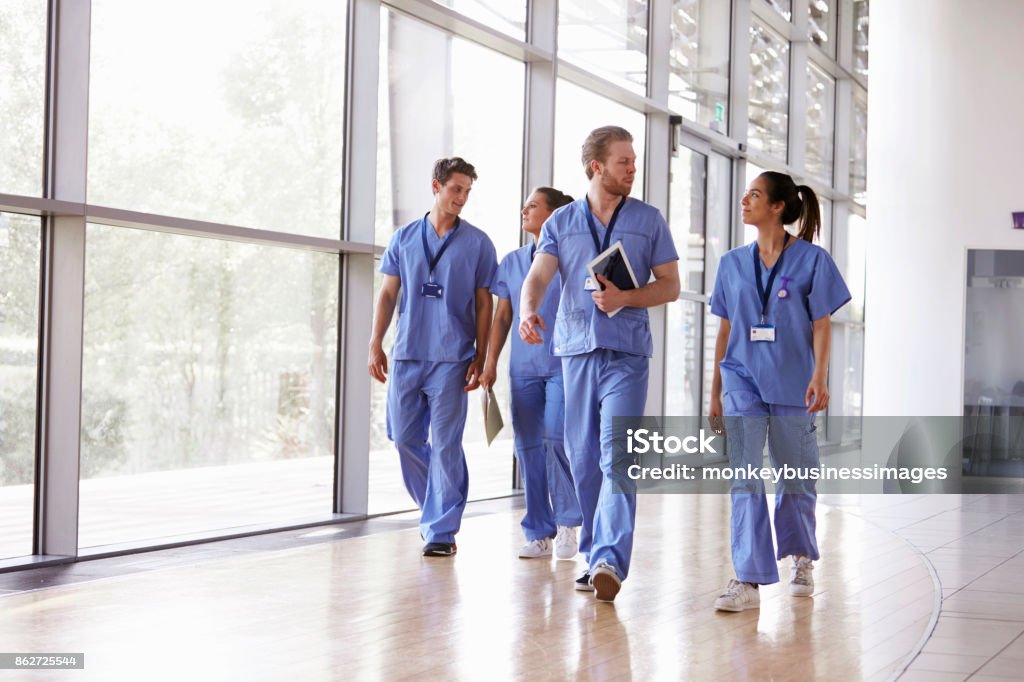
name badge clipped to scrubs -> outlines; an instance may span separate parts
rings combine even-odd
[[[596,291],[598,288],[592,277],[585,277],[584,291]]]
[[[760,324],[752,325],[750,329],[750,342],[765,342],[772,343],[776,341],[776,329],[774,325],[766,324],[766,318],[769,296],[776,277],[781,267],[786,246],[791,235],[787,232],[784,239],[783,249],[768,276],[767,288],[763,285],[761,264],[758,247],[755,242],[753,251],[755,276],[761,308]],[[783,300],[788,296],[787,288],[789,277],[783,277],[783,285],[778,297]]]
[[[443,287],[440,285],[433,282],[429,282],[422,285],[421,290],[421,295],[428,298],[442,298],[443,294]]]
[[[431,253],[427,238],[428,213],[424,216],[421,226],[421,239],[424,252],[429,268],[429,281],[421,286],[421,295],[426,298],[439,299],[443,297],[443,286],[435,282],[433,273],[440,259],[454,238],[461,219],[456,217],[455,223],[451,231],[444,240],[436,255]]]

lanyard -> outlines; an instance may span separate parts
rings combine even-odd
[[[454,233],[460,225],[460,218],[456,217],[454,226],[450,232],[446,237],[436,255],[432,255],[428,244],[427,235],[428,213],[424,217],[421,224],[421,234],[423,250],[429,264],[429,271],[430,281],[433,282],[433,272],[437,264],[455,236]]]
[[[626,198],[624,195],[615,209],[607,227],[602,245],[599,239],[593,215],[590,209],[589,198],[585,197],[588,224],[595,247],[598,255],[607,250],[609,246],[611,233],[617,221],[620,212],[626,202]]]
[[[791,235],[786,231],[783,247],[776,262],[773,266],[769,273],[767,285],[767,291],[762,282],[762,271],[758,245],[755,241],[753,251],[755,275],[758,292],[761,303],[761,324],[765,324],[765,317],[767,308],[767,304],[774,281],[782,263],[784,252]]]
[[[536,250],[536,243],[532,243],[530,247],[530,259],[531,263],[533,262]]]

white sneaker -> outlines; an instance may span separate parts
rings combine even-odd
[[[569,560],[574,558],[578,551],[578,543],[575,527],[558,526],[556,536],[554,540],[555,552],[556,558],[560,560]]]
[[[607,563],[602,563],[594,569],[590,578],[590,582],[595,591],[595,596],[598,601],[607,602],[612,602],[621,588],[621,580],[617,574],[616,569]]]
[[[808,597],[812,595],[814,591],[814,584],[812,573],[814,568],[813,563],[808,557],[799,557],[794,556],[794,560],[791,572],[790,592],[792,596],[804,597]]]
[[[551,541],[547,538],[533,540],[528,542],[519,550],[518,557],[527,559],[532,558],[538,558],[552,555]]]
[[[747,583],[731,579],[725,592],[716,599],[714,606],[716,610],[734,612],[738,612],[749,609],[759,608],[760,597],[759,590]]]

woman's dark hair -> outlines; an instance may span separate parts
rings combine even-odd
[[[813,190],[805,185],[796,185],[792,177],[786,174],[773,171],[766,171],[759,176],[765,183],[770,203],[784,202],[784,208],[781,216],[782,224],[787,225],[795,223],[799,220],[800,224],[798,236],[811,243],[821,230],[821,218],[818,200]]]
[[[536,187],[533,192],[543,195],[549,209],[553,211],[558,208],[566,205],[574,201],[573,197],[551,187]]]

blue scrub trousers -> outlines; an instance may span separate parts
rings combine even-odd
[[[776,489],[774,526],[779,550],[773,551],[772,532],[763,480],[734,478],[731,487],[731,542],[733,562],[737,578],[742,582],[765,584],[779,582],[776,560],[792,555],[804,555],[813,560],[820,559],[815,534],[815,514],[816,496],[814,480],[779,480]],[[805,407],[763,403],[758,392],[737,390],[724,394],[723,401],[730,468],[746,468],[748,464],[760,469],[763,465],[764,446],[767,434],[770,464],[773,469],[787,464],[794,469],[818,468],[820,461],[813,415],[807,414]]]
[[[466,504],[468,491],[468,471],[462,441],[467,411],[467,395],[464,390],[469,361],[447,362],[397,360],[392,363],[387,398],[387,435],[397,446],[405,487],[421,510],[420,532],[426,542],[454,543]]]
[[[565,443],[583,519],[580,537],[580,549],[592,570],[604,562],[613,566],[620,578],[625,579],[629,570],[634,532],[636,500],[635,489],[635,482],[628,480],[626,472],[633,459],[622,447],[617,453],[613,445],[613,417],[639,416],[643,414],[647,392],[649,359],[644,356],[605,349],[597,349],[588,353],[562,358],[563,376],[567,390]]]
[[[563,379],[559,374],[552,376],[510,376],[511,410],[515,449],[525,487],[526,513],[521,523],[527,541],[553,537],[558,526],[580,526],[582,519],[563,442],[565,421]]]

